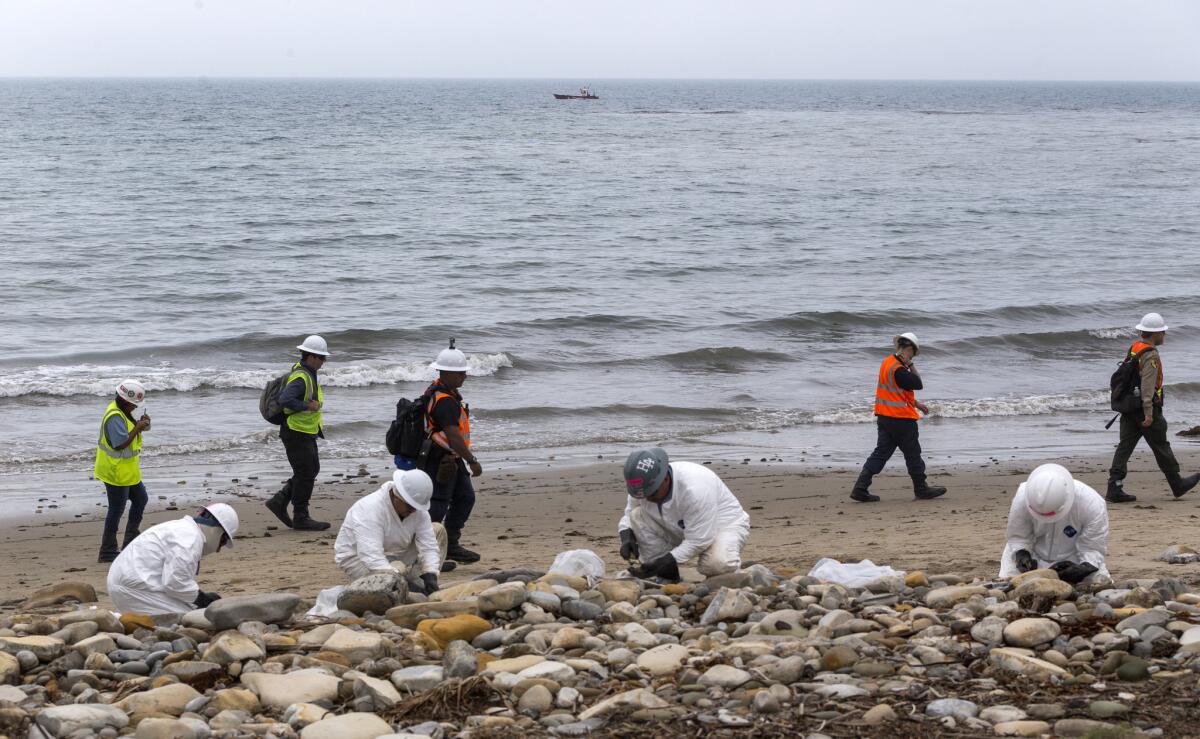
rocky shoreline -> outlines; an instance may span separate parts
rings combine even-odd
[[[353,609],[322,619],[306,618],[298,595],[277,593],[231,597],[177,619],[122,615],[74,602],[96,599],[89,587],[70,583],[34,596],[20,612],[0,619],[0,733],[14,737],[299,737],[303,739],[483,736],[798,736],[1177,736],[1193,734],[1200,716],[1200,594],[1176,579],[1136,580],[1097,590],[1074,588],[1046,569],[995,583],[917,572],[852,588],[758,565],[701,582],[662,585],[634,579],[599,580],[524,570],[496,572],[447,586],[431,598],[386,588],[343,603]]]

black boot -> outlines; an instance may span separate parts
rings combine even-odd
[[[850,497],[857,502],[876,502],[880,500],[880,497],[869,493],[869,487],[873,478],[873,474],[863,468],[852,489]]]
[[[135,527],[131,527],[127,525],[123,540],[122,549],[127,548],[140,534],[139,528]]]
[[[264,504],[283,524],[289,528],[294,528],[293,520],[288,511],[288,505],[291,497],[290,482],[282,488]]]
[[[934,486],[929,486],[927,482],[924,478],[918,479],[914,478],[913,482],[914,488],[914,494],[917,499],[933,499],[944,495],[947,491],[946,487]]]
[[[302,506],[298,504],[294,506],[294,514],[293,528],[297,530],[318,531],[323,531],[330,528],[329,522],[323,522],[310,517],[307,505]]]
[[[442,563],[440,569],[441,572],[450,572],[455,570],[457,566],[457,563],[448,559]]]
[[[1106,495],[1106,501],[1113,503],[1121,503],[1132,502],[1137,500],[1136,496],[1125,492],[1123,486],[1123,480],[1118,480],[1110,479],[1108,483]]]
[[[1200,480],[1200,474],[1193,474],[1183,479],[1178,473],[1166,476],[1175,499],[1179,498],[1195,487]]]
[[[461,530],[448,530],[447,531],[448,542],[447,553],[447,559],[466,564],[474,563],[480,560],[479,554],[463,547],[460,543]]]
[[[110,563],[116,559],[120,552],[117,543],[117,533],[105,531],[102,536],[102,541],[98,559],[98,563]]]

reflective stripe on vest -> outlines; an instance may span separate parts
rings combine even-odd
[[[426,430],[434,442],[448,451],[453,451],[444,432],[440,431],[433,432],[433,422],[432,413],[436,405],[444,398],[454,398],[451,394],[441,391],[436,391],[432,396],[425,415]],[[460,402],[460,414],[458,422],[458,430],[468,448],[471,446],[470,435],[469,411],[466,405]]]
[[[321,410],[313,411],[296,411],[285,409],[286,422],[290,430],[313,435],[317,435],[321,431],[322,414]],[[286,385],[290,385],[297,378],[301,378],[305,387],[303,401],[306,404],[314,399],[313,384],[313,379],[299,362],[293,366],[293,372],[289,376]],[[315,399],[323,405],[323,389],[318,382],[316,389]]]
[[[107,408],[101,422],[93,473],[94,478],[114,486],[126,487],[138,484],[142,479],[139,460],[142,443],[141,435],[134,436],[130,444],[122,450],[117,450],[110,445],[105,433],[105,429],[111,417],[118,416],[125,422],[127,433],[131,433],[135,425],[113,400]]]
[[[879,373],[874,410],[875,415],[897,418],[918,419],[919,415],[915,407],[915,393],[910,390],[902,390],[895,384],[895,371],[903,366],[895,355],[890,355],[882,362]]]
[[[1158,374],[1155,395],[1156,400],[1161,404],[1163,396],[1163,382],[1164,380],[1161,360],[1158,364]],[[1131,356],[1136,358],[1139,354],[1147,349],[1154,349],[1154,346],[1145,342],[1139,340],[1134,342],[1129,351]],[[1140,374],[1140,363],[1139,365],[1139,376]]]

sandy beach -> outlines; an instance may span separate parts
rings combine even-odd
[[[744,559],[807,571],[823,555],[850,562],[865,558],[901,569],[956,573],[987,578],[996,576],[1010,497],[1028,470],[999,463],[931,469],[932,479],[950,488],[947,497],[932,501],[914,501],[901,467],[894,464],[872,486],[884,501],[870,505],[854,504],[846,498],[854,473],[842,470],[753,462],[742,464],[718,462],[712,465],[739,497],[752,518],[752,533]],[[612,573],[624,567],[617,554],[616,523],[624,502],[617,461],[578,467],[488,471],[477,480],[478,498],[464,541],[483,555],[482,562],[442,575],[443,584],[470,578],[492,569],[518,568],[546,569],[559,551],[587,547],[603,557]],[[323,472],[314,499],[314,515],[335,524],[325,533],[284,530],[262,505],[273,485],[264,474],[253,489],[237,486],[215,497],[234,503],[243,521],[235,548],[204,560],[198,580],[203,588],[226,595],[284,590],[312,599],[320,589],[341,581],[332,559],[332,545],[345,510],[359,497],[374,490],[388,473],[382,462],[365,477],[346,478],[356,470]],[[104,507],[85,513],[50,510],[12,524],[0,547],[0,580],[7,609],[37,588],[71,579],[95,585],[104,604],[107,566],[95,563]],[[1167,565],[1155,559],[1170,544],[1196,545],[1200,521],[1200,496],[1173,500],[1147,452],[1134,458],[1127,486],[1140,495],[1137,504],[1110,507],[1111,527],[1109,565],[1115,579],[1171,577],[1200,582],[1200,565]],[[172,491],[153,489],[144,527],[191,512],[190,502],[168,511]],[[1084,482],[1103,490],[1107,459],[1061,460]]]

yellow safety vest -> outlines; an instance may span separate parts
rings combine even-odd
[[[95,478],[114,486],[123,487],[133,486],[141,482],[142,476],[140,469],[140,450],[142,446],[141,434],[136,435],[127,447],[118,451],[111,446],[106,438],[105,429],[108,422],[114,415],[119,416],[125,421],[127,433],[132,433],[135,424],[113,401],[108,405],[101,423],[93,473]]]
[[[322,416],[321,411],[293,411],[285,408],[286,423],[291,430],[302,433],[316,435],[320,432]],[[313,380],[306,369],[302,368],[301,363],[296,363],[285,385],[290,385],[295,379],[299,378],[303,380],[305,389],[303,399],[306,404],[313,399]],[[323,404],[323,390],[318,383],[315,398]]]

